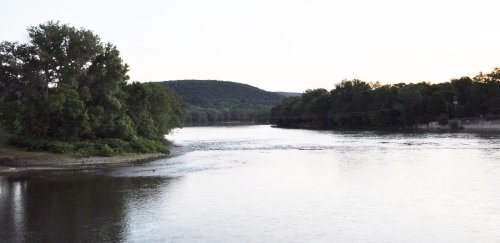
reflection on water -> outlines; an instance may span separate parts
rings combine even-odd
[[[176,143],[176,156],[139,166],[95,171],[35,174],[21,178],[0,177],[0,239],[9,242],[42,241],[50,242],[71,241],[95,242],[99,241],[162,242],[275,242],[482,242],[498,242],[500,238],[500,136],[496,134],[455,133],[451,134],[351,132],[338,132],[278,129],[267,126],[184,128],[168,137]]]
[[[4,178],[0,180],[0,218],[2,223],[0,226],[1,240],[16,241],[70,242],[76,239],[83,242],[106,241],[121,241],[128,238],[127,212],[131,209],[129,203],[132,197],[134,203],[149,201],[154,201],[158,195],[158,188],[168,186],[168,179],[154,177],[142,178],[142,180],[135,180],[131,178],[120,178],[102,177],[90,175],[48,175],[17,179]]]

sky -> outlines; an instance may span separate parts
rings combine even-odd
[[[156,0],[92,0],[80,1],[58,0],[1,0],[2,12],[0,16],[0,40],[27,42],[26,28],[51,20],[94,31],[103,41],[113,43],[120,50],[122,58],[131,66],[129,74],[132,81],[156,81],[186,79],[201,79],[224,80],[246,83],[270,91],[284,91],[301,92],[310,88],[321,88],[332,89],[334,85],[344,79],[359,79],[370,82],[379,81],[384,84],[392,83],[430,81],[434,83],[448,81],[452,78],[475,75],[481,71],[488,72],[500,65],[500,33],[498,25],[500,21],[500,0],[452,0],[423,0],[414,1],[394,0],[246,0]]]

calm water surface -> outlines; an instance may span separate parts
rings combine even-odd
[[[176,156],[138,166],[94,171],[45,173],[19,177],[0,177],[0,241],[9,242],[41,241],[46,242],[68,241],[87,242],[117,241],[132,242],[500,242],[500,135],[484,133],[405,134],[365,132],[335,132],[279,129],[266,126],[247,126],[243,127],[205,127],[180,129],[167,137],[176,143]]]

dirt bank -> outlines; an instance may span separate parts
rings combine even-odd
[[[86,157],[55,154],[40,152],[28,152],[13,148],[0,148],[0,175],[16,174],[24,172],[51,170],[68,170],[91,169],[103,168],[138,164],[144,162],[167,157],[167,154],[160,153],[138,154],[131,154],[108,157],[100,157],[96,156]]]

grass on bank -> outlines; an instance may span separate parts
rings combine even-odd
[[[81,156],[110,156],[127,154],[148,153],[162,153],[169,154],[170,152],[167,146],[167,141],[162,142],[138,137],[125,141],[126,140],[114,139],[103,139],[73,142],[66,142],[53,140],[43,139],[36,140],[23,138],[16,138],[10,134],[7,130],[0,126],[0,148],[5,148],[14,146],[30,152],[46,152],[58,154],[67,154]]]
[[[28,151],[39,152],[47,152],[59,154],[68,154],[84,156],[108,156],[108,157],[116,155],[138,153],[164,153],[168,154],[170,152],[165,143],[142,138],[134,138],[129,141],[126,141],[118,139],[103,139],[88,141],[83,141],[71,143],[67,142],[48,140],[13,139],[9,140],[11,144],[17,147],[23,148]]]

